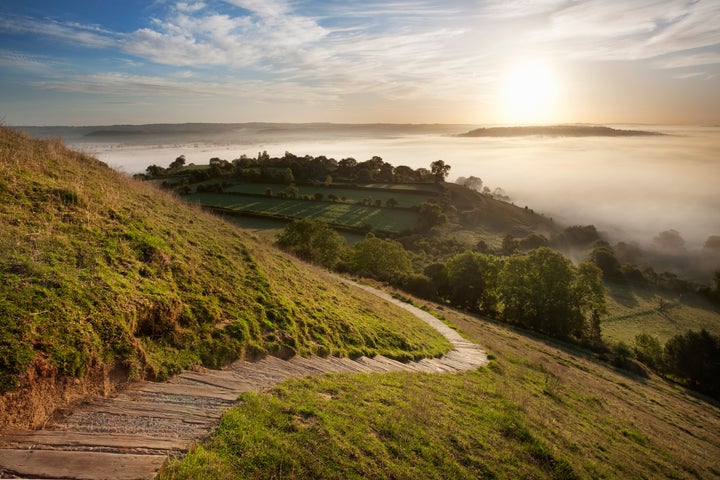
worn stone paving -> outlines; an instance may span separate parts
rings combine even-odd
[[[184,453],[193,443],[206,436],[214,429],[223,412],[234,404],[241,393],[264,391],[289,378],[328,373],[358,373],[404,371],[452,373],[474,369],[487,364],[487,356],[480,347],[464,339],[455,331],[425,311],[395,299],[389,295],[371,287],[353,283],[354,285],[408,310],[440,332],[453,344],[454,349],[442,357],[411,362],[400,362],[381,356],[351,359],[331,357],[293,358],[286,360],[268,356],[256,362],[238,361],[222,371],[204,369],[182,372],[163,384],[137,380],[117,396],[86,402],[64,418],[43,430],[3,432],[0,436],[0,478],[110,479],[123,480],[153,479],[169,456]]]

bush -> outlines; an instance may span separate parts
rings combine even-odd
[[[292,253],[302,259],[309,262],[318,264],[333,269],[344,256],[347,248],[346,241],[326,223],[310,219],[300,219],[292,222],[287,226],[278,238],[277,245],[281,248]]]

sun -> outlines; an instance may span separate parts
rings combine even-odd
[[[518,124],[528,124],[547,123],[554,117],[555,103],[557,93],[556,82],[551,69],[547,63],[540,60],[533,60],[517,64],[510,68],[503,79],[502,103],[503,115],[507,123]]]

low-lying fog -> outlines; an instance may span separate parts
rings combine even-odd
[[[460,133],[473,128],[440,126],[418,130],[417,126],[406,128],[338,129],[317,127],[301,132],[279,127],[275,129],[266,127],[262,130],[224,135],[179,135],[174,138],[163,137],[160,145],[150,145],[148,136],[137,142],[122,140],[127,143],[89,143],[84,139],[67,139],[72,145],[94,154],[112,166],[129,173],[143,172],[148,165],[155,164],[165,167],[179,155],[184,154],[188,163],[201,164],[216,156],[230,161],[243,155],[254,156],[265,149],[271,156],[281,156],[287,151],[300,155],[322,155],[339,159],[351,157],[361,161],[377,155],[395,166],[426,167],[433,161],[441,159],[452,166],[448,180],[453,181],[459,176],[477,176],[490,188],[500,187],[520,206],[527,206],[567,224],[594,224],[613,241],[628,240],[647,246],[660,231],[677,230],[685,241],[688,249],[700,249],[710,235],[720,235],[720,128],[704,127],[631,127],[663,132],[666,136],[561,138],[539,137],[502,138],[460,138],[448,136],[449,131]]]

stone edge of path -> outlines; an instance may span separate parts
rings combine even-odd
[[[267,356],[255,362],[237,361],[222,370],[201,369],[177,374],[167,382],[159,383],[140,381],[132,383],[126,390],[111,398],[89,401],[51,428],[34,431],[13,431],[0,435],[0,478],[46,478],[95,480],[107,478],[133,480],[154,478],[170,455],[184,452],[195,442],[212,432],[223,412],[232,406],[241,393],[249,391],[264,391],[287,379],[327,373],[378,373],[400,371],[435,373],[454,373],[478,368],[488,363],[488,357],[482,349],[429,313],[376,288],[332,274],[337,280],[363,290],[408,311],[432,327],[447,339],[454,348],[440,357],[401,362],[380,356],[351,359],[335,357],[293,357],[287,360]],[[109,429],[102,419],[125,424],[126,431]],[[176,430],[164,430],[156,425],[173,421]],[[143,428],[132,427],[135,421]]]

